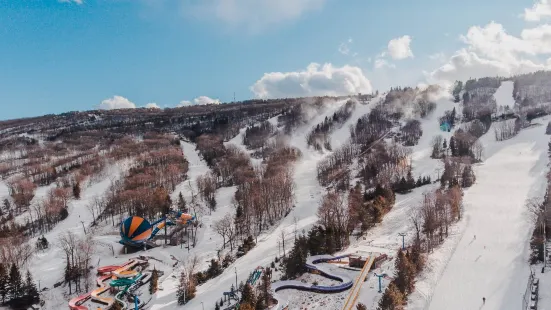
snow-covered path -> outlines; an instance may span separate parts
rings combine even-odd
[[[512,81],[503,81],[500,86],[497,90],[493,95],[496,100],[498,106],[503,107],[507,106],[512,109],[515,105],[515,101],[512,95],[513,93],[514,86],[514,82]]]
[[[9,190],[6,184],[6,181],[4,180],[0,180],[0,203],[4,204],[3,203],[4,199],[8,198],[9,194]]]
[[[545,177],[548,160],[547,153],[548,136],[544,135],[545,125],[522,130],[518,136],[503,142],[491,142],[489,138],[485,139],[487,151],[485,162],[475,167],[476,183],[465,192],[464,200],[466,221],[462,236],[433,293],[429,309],[479,309],[482,305],[482,297],[486,297],[486,303],[482,309],[491,310],[518,309],[526,286],[529,267],[527,262],[529,239],[533,223],[531,215],[526,206],[527,199],[534,197],[543,197],[546,185]],[[488,137],[494,134],[490,131]]]
[[[189,169],[187,175],[187,179],[176,186],[175,190],[171,193],[171,197],[172,201],[176,202],[178,198],[179,193],[182,192],[183,197],[189,202],[191,199],[191,192],[189,188],[190,183],[193,188],[194,193],[197,194],[197,188],[196,181],[197,177],[203,175],[209,171],[208,167],[202,158],[200,158],[198,153],[195,148],[194,144],[181,140],[180,143],[185,157],[189,163]]]

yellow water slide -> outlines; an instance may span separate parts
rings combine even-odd
[[[125,265],[120,268],[113,271],[113,275],[117,277],[118,278],[129,278],[134,277],[138,275],[138,272],[134,269],[136,266],[144,263],[144,261],[136,259],[133,259],[129,264]]]
[[[110,297],[105,297],[99,296],[104,293],[110,289],[110,287],[104,283],[106,280],[118,278],[128,278],[137,276],[138,272],[135,270],[133,270],[136,266],[145,263],[144,261],[136,259],[132,259],[129,263],[124,265],[117,269],[112,272],[112,277],[107,275],[99,278],[97,283],[100,287],[91,292],[90,296],[91,296],[92,301],[106,305],[104,308],[98,307],[97,310],[108,309],[112,307],[115,302],[115,299]]]
[[[115,301],[115,299],[110,297],[105,297],[99,296],[109,290],[109,286],[106,285],[102,282],[100,287],[92,291],[90,295],[92,300],[92,301],[106,305],[104,309],[99,307],[97,308],[98,310],[111,308]],[[105,280],[109,280],[108,276]]]

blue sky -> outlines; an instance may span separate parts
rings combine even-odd
[[[273,0],[84,0],[80,1],[70,0],[0,0],[0,119],[7,119],[96,108],[107,98],[116,107],[121,97],[137,107],[155,102],[160,107],[209,102],[207,97],[231,102],[234,92],[238,100],[249,99],[256,96],[277,97],[284,95],[318,95],[334,87],[336,93],[385,89],[391,86],[425,82],[429,73],[445,65],[463,48],[489,61],[506,55],[491,55],[492,49],[479,40],[477,34],[499,36],[500,28],[487,26],[492,20],[499,24],[514,41],[523,29],[538,26],[520,15],[535,2],[531,0],[467,0],[461,1],[407,0]],[[323,78],[307,89],[295,84],[310,78],[307,68],[311,63],[332,64],[327,70],[340,78]],[[396,60],[388,50],[389,40],[410,36],[411,57]],[[476,25],[481,26],[467,43],[458,37]],[[518,56],[524,53],[539,66],[535,59],[543,55],[525,51],[511,50],[511,55]],[[270,74],[275,72],[299,72],[295,77]],[[508,66],[506,73],[515,73],[526,69]],[[356,86],[341,85],[351,79],[357,81]],[[387,65],[375,68],[376,59],[380,65],[384,59]],[[257,81],[259,86],[255,92],[250,89]]]

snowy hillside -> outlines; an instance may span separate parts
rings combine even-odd
[[[140,300],[144,309],[230,309],[249,306],[263,309],[355,309],[361,303],[369,309],[390,309],[398,302],[411,309],[517,309],[525,295],[534,249],[530,247],[535,225],[534,201],[543,201],[547,189],[548,143],[546,113],[519,106],[513,97],[514,80],[472,80],[453,91],[463,94],[458,103],[442,88],[398,88],[376,95],[290,100],[286,105],[273,101],[258,109],[244,105],[250,113],[236,116],[235,109],[221,110],[221,119],[205,113],[200,123],[190,117],[181,128],[169,121],[157,124],[165,132],[154,132],[149,125],[134,128],[135,119],[112,131],[100,127],[113,126],[109,115],[103,115],[96,130],[106,130],[102,136],[78,126],[71,132],[48,128],[42,134],[18,136],[0,155],[3,177],[0,181],[2,236],[0,279],[10,279],[2,269],[29,271],[40,293],[35,298],[28,286],[19,298],[10,296],[11,304],[28,297],[42,309],[118,307]],[[129,278],[117,282],[121,273]]]

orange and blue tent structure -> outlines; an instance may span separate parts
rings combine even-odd
[[[120,227],[120,233],[121,239],[119,243],[130,246],[138,247],[143,246],[144,243],[155,236],[166,225],[174,225],[173,222],[164,217],[152,223],[142,217],[136,216],[130,216],[122,221]],[[179,212],[173,212],[176,223],[186,225],[192,223],[196,217],[190,214]]]

